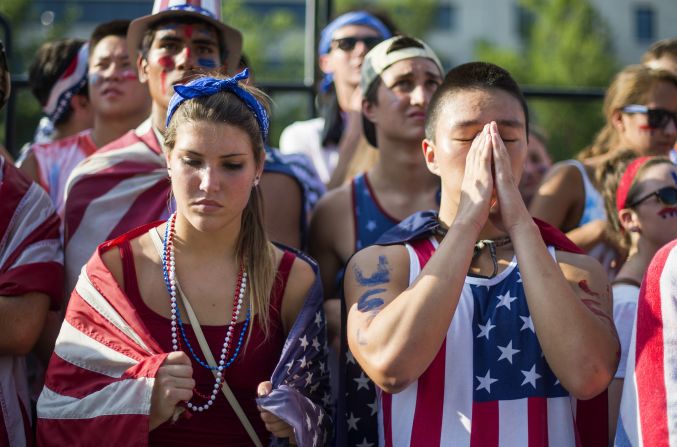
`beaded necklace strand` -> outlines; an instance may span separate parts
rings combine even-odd
[[[247,286],[247,273],[244,269],[244,263],[240,268],[236,283],[231,321],[228,328],[219,359],[218,366],[211,366],[197,356],[186,335],[176,298],[177,292],[174,245],[173,241],[175,232],[176,213],[172,213],[167,222],[163,244],[163,253],[162,264],[164,281],[170,296],[171,316],[171,327],[172,347],[173,351],[181,350],[181,340],[176,333],[179,332],[185,344],[194,360],[203,367],[210,370],[217,371],[214,385],[210,397],[197,393],[201,397],[209,400],[203,405],[195,405],[190,402],[186,403],[189,409],[201,412],[209,408],[213,403],[221,386],[223,370],[231,365],[239,355],[245,333],[249,324],[251,308],[248,304],[246,318],[239,336],[237,345],[232,355],[228,358],[231,350],[234,331],[242,306]]]

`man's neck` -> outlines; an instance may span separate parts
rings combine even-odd
[[[154,128],[163,133],[165,129],[165,124],[167,112],[167,108],[161,105],[154,101],[153,101],[152,105],[151,114],[151,122]]]
[[[81,124],[74,120],[72,120],[67,123],[61,124],[55,127],[55,131],[53,135],[53,140],[56,140],[68,137],[74,135],[88,128],[82,126]]]
[[[147,114],[134,113],[127,116],[106,117],[99,115],[95,116],[94,121],[94,127],[92,131],[91,137],[98,149],[117,139],[124,135],[127,131],[134,129],[147,118]]]
[[[379,145],[379,159],[376,165],[369,171],[369,178],[375,189],[385,188],[413,195],[437,190],[439,186],[439,178],[428,170],[420,148],[420,142],[386,141]]]
[[[342,111],[350,110],[351,104],[351,98],[354,93],[357,86],[352,86],[346,83],[340,84],[335,83],[335,88],[337,100],[339,107]]]

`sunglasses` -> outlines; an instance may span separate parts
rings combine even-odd
[[[347,37],[335,39],[333,41],[339,49],[346,52],[351,51],[354,49],[358,42],[362,42],[368,50],[372,49],[374,47],[378,44],[384,40],[381,37],[370,36],[366,37]]]
[[[677,127],[677,114],[668,110],[659,108],[651,109],[642,105],[631,105],[627,105],[620,110],[625,113],[632,114],[639,113],[647,115],[649,127],[653,129],[664,129],[669,123],[671,119]]]
[[[660,202],[665,205],[672,206],[677,205],[677,187],[668,186],[659,189],[639,199],[628,205],[628,208],[633,208],[650,198],[656,196]]]

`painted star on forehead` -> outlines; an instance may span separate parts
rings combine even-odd
[[[536,373],[535,368],[535,363],[530,370],[526,371],[522,370],[522,374],[525,376],[524,380],[521,385],[523,386],[527,384],[528,383],[532,385],[535,390],[536,386],[536,380],[542,377],[540,374]]]
[[[524,330],[529,329],[535,334],[535,330],[534,328],[532,319],[530,315],[526,316],[520,316],[520,318],[523,322],[523,326],[521,327],[520,332]]]
[[[360,372],[360,378],[354,378],[353,380],[358,383],[357,389],[358,391],[362,388],[369,390],[369,383],[370,379],[369,378],[365,376],[364,372]]]
[[[508,291],[503,295],[498,294],[497,299],[499,300],[499,304],[495,307],[497,308],[503,306],[507,308],[509,311],[511,308],[511,303],[516,300],[517,300],[517,297],[511,297],[510,295],[510,291]]]
[[[490,334],[491,330],[497,326],[491,324],[491,319],[488,319],[487,323],[485,325],[479,324],[477,325],[480,329],[480,333],[478,334],[476,338],[480,338],[484,336],[488,341]]]
[[[349,430],[358,430],[357,426],[357,422],[361,419],[356,417],[355,416],[351,411],[350,416],[350,417],[349,417],[346,422],[347,422]]]
[[[486,370],[488,371],[484,377],[478,376],[475,377],[479,380],[479,384],[475,391],[478,391],[485,388],[488,393],[491,393],[490,388],[490,386],[494,383],[498,381],[498,379],[495,379],[490,376],[490,370]]]
[[[511,365],[513,363],[512,358],[516,353],[520,352],[520,350],[514,349],[512,347],[512,339],[505,347],[497,346],[497,348],[501,351],[501,355],[499,356],[498,361],[505,359],[509,361]]]

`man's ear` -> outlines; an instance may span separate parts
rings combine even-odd
[[[147,69],[148,65],[147,59],[145,58],[139,53],[137,57],[137,62],[136,62],[139,81],[142,83],[147,83],[148,79]]]
[[[436,175],[440,175],[438,166],[436,158],[436,148],[435,143],[431,140],[425,138],[422,142],[422,150],[425,161],[428,168],[430,172]]]
[[[376,121],[375,110],[376,105],[370,102],[363,98],[362,103],[362,114],[371,122],[376,124],[377,120]]]
[[[75,111],[85,110],[90,108],[91,104],[89,99],[87,95],[81,94],[76,94],[71,97],[70,102],[71,108]]]
[[[329,56],[329,53],[319,56],[318,63],[318,65],[321,71],[326,74],[333,73],[334,70],[333,67],[331,59]]]

